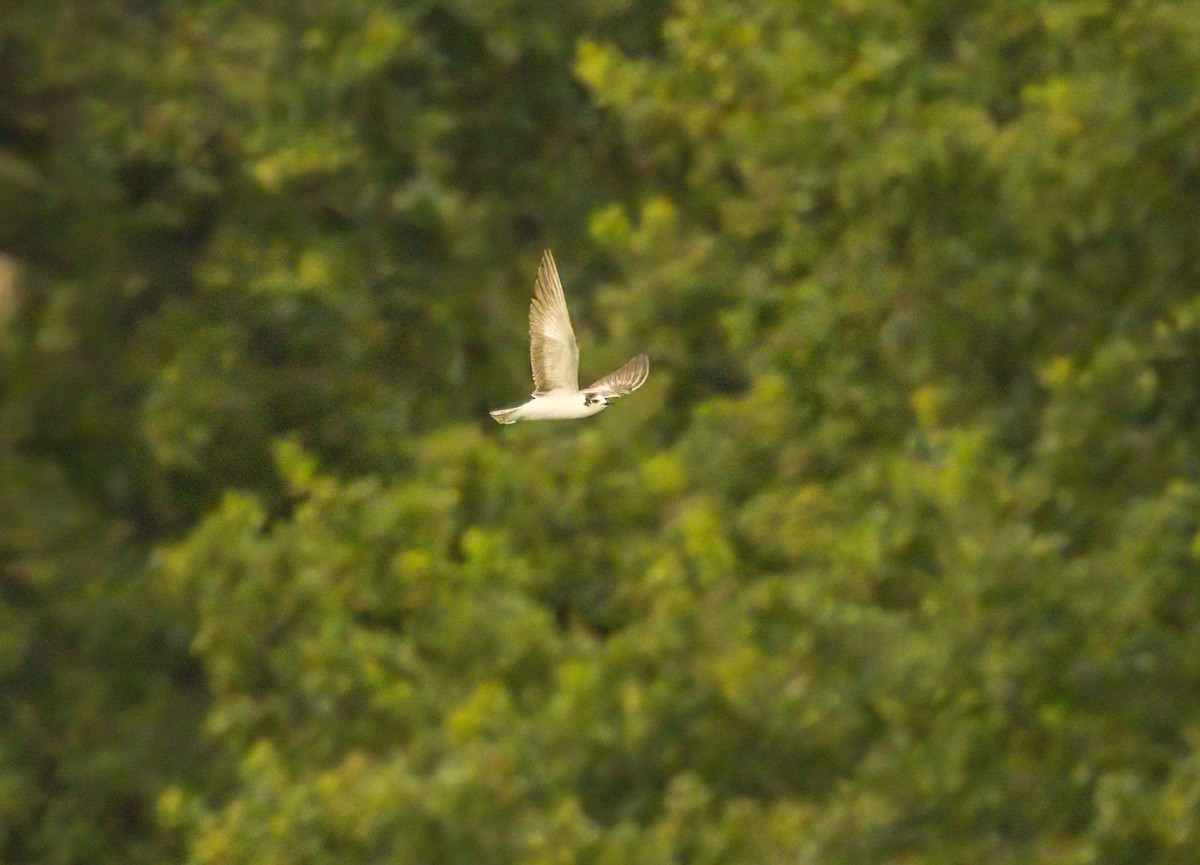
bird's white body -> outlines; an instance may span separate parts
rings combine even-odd
[[[550,252],[546,251],[543,256],[530,309],[531,364],[535,387],[532,398],[521,406],[489,412],[498,423],[509,424],[522,420],[551,420],[584,418],[596,414],[617,399],[641,387],[649,373],[649,361],[645,354],[638,354],[619,369],[581,390],[578,384],[578,348],[555,263]]]
[[[577,419],[594,415],[607,406],[604,401],[595,401],[589,404],[584,394],[580,392],[557,391],[533,397],[527,402],[515,408],[492,413],[500,423],[511,423],[521,420],[542,420]]]

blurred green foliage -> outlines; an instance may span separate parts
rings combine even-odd
[[[1200,7],[1190,0],[841,0],[509,2],[11,0],[0,13],[0,862],[11,863],[651,863],[1190,864],[1200,861],[1200,94]],[[528,388],[525,310],[541,248],[557,251],[583,350],[585,381],[644,349],[655,367],[644,390],[588,422],[497,428],[485,415]]]

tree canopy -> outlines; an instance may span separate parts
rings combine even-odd
[[[1192,864],[1200,860],[1200,99],[1200,7],[1190,0],[722,0],[518,2],[11,0],[0,13],[0,653],[0,862],[68,865],[400,862],[640,865]],[[526,312],[539,256],[556,252],[589,381],[641,350],[652,358],[647,386],[588,421],[497,427],[486,415],[529,388]]]

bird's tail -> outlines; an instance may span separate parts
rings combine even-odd
[[[488,412],[499,424],[511,424],[516,422],[517,418],[513,416],[519,407],[503,409]]]

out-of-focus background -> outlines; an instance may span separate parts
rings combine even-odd
[[[10,865],[505,863],[1195,865],[1200,855],[1200,7],[1194,0],[593,0],[254,0],[8,0],[0,10],[0,862]],[[525,313],[542,248],[555,250],[581,342],[584,384],[645,350],[653,369],[644,389],[587,422],[497,427],[485,410],[519,403],[530,390]]]

